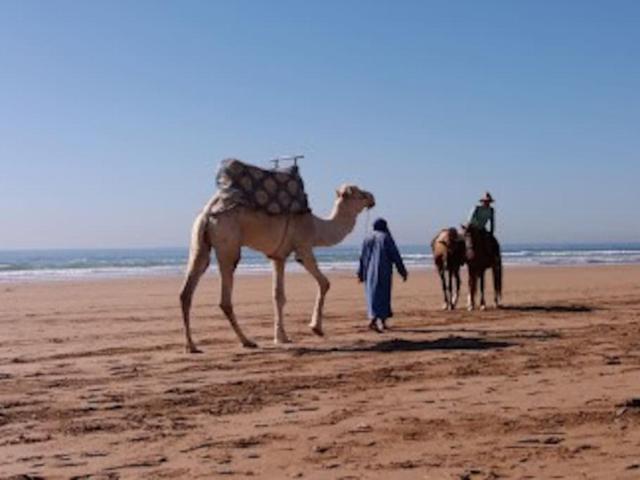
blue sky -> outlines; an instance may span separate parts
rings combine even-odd
[[[214,173],[219,160],[232,155],[258,164],[279,154],[305,153],[302,170],[314,212],[327,214],[337,185],[352,181],[376,194],[378,205],[372,214],[386,216],[399,243],[427,242],[438,228],[463,222],[477,199],[488,189],[497,198],[498,235],[505,242],[565,242],[640,241],[640,127],[640,2],[538,1],[242,1],[87,1],[3,1],[0,5],[0,248],[186,246],[191,222],[214,190]],[[347,242],[359,242],[365,227],[362,221]]]

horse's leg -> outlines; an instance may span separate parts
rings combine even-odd
[[[469,288],[468,301],[468,310],[471,311],[475,309],[475,299],[477,284],[477,278],[475,273],[470,267],[468,270],[468,284]]]
[[[485,294],[485,270],[482,270],[479,275],[480,285],[480,307],[481,311],[486,309]]]
[[[454,272],[455,279],[456,283],[456,288],[452,303],[452,309],[455,309],[458,301],[460,289],[460,282],[461,284],[460,275],[460,269],[456,268]]]
[[[220,273],[221,282],[220,307],[223,312],[229,321],[238,338],[244,347],[249,348],[256,348],[257,344],[246,337],[238,324],[234,311],[232,301],[232,296],[234,280],[234,275],[237,264],[240,258],[240,249],[238,246],[237,251],[233,252],[226,251],[226,254],[216,251]]]
[[[439,267],[438,271],[441,281],[442,289],[444,297],[444,303],[442,309],[443,310],[447,310],[449,305],[449,299],[447,293],[447,288],[445,274],[444,269],[440,268]]]
[[[448,300],[449,298],[448,305],[448,309],[452,310],[454,309],[453,290],[453,280],[452,271],[450,267],[448,269]]]
[[[285,264],[285,260],[278,259],[273,261],[273,296],[275,320],[274,329],[274,343],[278,344],[283,343],[291,343],[285,332],[283,316],[283,309],[286,302],[284,286]]]
[[[210,251],[208,247],[203,245],[199,245],[191,252],[189,262],[187,274],[180,293],[180,299],[186,338],[186,351],[189,353],[199,353],[200,351],[196,346],[191,336],[190,321],[190,312],[193,295],[201,277],[206,271],[210,262]]]
[[[319,270],[315,256],[311,250],[303,252],[299,252],[299,258],[305,268],[314,278],[318,285],[318,292],[311,321],[309,325],[312,331],[319,336],[323,336],[322,319],[323,321],[323,308],[326,295],[330,287],[330,283],[326,276]]]
[[[496,308],[500,308],[501,304],[502,292],[502,267],[501,260],[499,260],[492,266],[494,285],[494,296],[495,304]]]

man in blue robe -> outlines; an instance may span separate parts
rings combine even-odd
[[[408,274],[394,240],[388,229],[386,220],[380,218],[373,223],[373,232],[364,239],[358,273],[358,280],[365,283],[365,289],[368,312],[370,322],[369,327],[377,332],[382,333],[386,327],[385,321],[393,315],[391,307],[391,293],[393,268],[394,264],[405,282],[407,280]]]

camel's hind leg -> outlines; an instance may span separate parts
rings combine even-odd
[[[318,285],[318,292],[314,309],[311,321],[309,325],[314,333],[320,336],[323,336],[322,320],[323,320],[323,308],[326,295],[330,287],[330,283],[326,276],[319,270],[316,259],[312,252],[299,252],[299,258],[305,268],[314,278]]]
[[[186,338],[186,351],[190,353],[199,353],[200,351],[196,346],[192,338],[190,326],[190,313],[193,295],[201,277],[206,271],[210,262],[210,247],[205,241],[203,229],[200,225],[196,224],[192,241],[189,262],[186,277],[181,290],[180,297],[181,306]]]
[[[278,259],[273,261],[273,297],[275,313],[274,339],[274,343],[278,344],[283,343],[291,343],[285,332],[283,314],[283,310],[286,300],[284,286],[285,260]]]
[[[244,347],[249,348],[256,348],[257,344],[246,337],[242,331],[237,321],[234,311],[232,301],[232,296],[235,270],[240,258],[240,247],[230,255],[222,254],[220,251],[216,251],[220,273],[221,285],[220,302],[219,306],[229,321],[238,338]]]

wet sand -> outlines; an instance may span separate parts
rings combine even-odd
[[[640,396],[640,267],[512,268],[505,272],[505,310],[442,312],[438,280],[433,272],[415,273],[406,284],[395,283],[393,330],[381,335],[367,330],[361,287],[349,275],[333,274],[326,312],[326,338],[314,337],[307,326],[316,290],[312,280],[301,273],[287,276],[287,330],[295,344],[274,347],[270,277],[238,277],[235,295],[237,314],[246,333],[261,344],[259,350],[243,350],[218,309],[218,282],[214,276],[207,277],[196,295],[193,320],[194,336],[204,354],[185,354],[177,296],[180,278],[124,279],[77,283],[0,284],[0,479],[20,475],[49,478],[193,478],[426,479],[563,478],[640,479],[640,407],[624,403]]]

